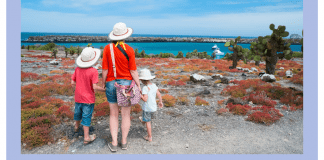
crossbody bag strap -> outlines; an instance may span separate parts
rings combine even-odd
[[[110,50],[113,67],[113,70],[115,79],[117,79],[116,71],[115,60],[113,46],[113,44],[110,44]]]
[[[127,54],[123,48],[118,44],[117,47],[124,55],[127,59],[129,62],[129,58]]]

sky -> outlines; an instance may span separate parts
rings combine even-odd
[[[28,32],[87,33],[108,33],[112,31],[114,24],[119,22],[123,22],[129,27],[133,28],[135,34],[174,35],[189,35],[212,36],[262,36],[269,35],[273,32],[268,28],[271,23],[275,24],[276,29],[278,25],[285,25],[287,31],[291,34],[302,34],[303,24],[303,0],[292,1],[288,0],[210,0],[201,1],[193,0],[95,0],[21,0],[21,32]]]

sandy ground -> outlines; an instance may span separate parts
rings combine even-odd
[[[294,112],[280,111],[285,115],[279,121],[272,125],[268,126],[253,123],[245,120],[247,116],[239,116],[230,114],[222,115],[217,115],[215,111],[222,107],[217,104],[217,101],[227,98],[219,94],[228,84],[213,85],[214,80],[210,80],[210,82],[201,84],[189,84],[184,87],[172,87],[164,85],[158,85],[158,87],[168,89],[170,94],[174,96],[183,95],[187,95],[190,101],[189,105],[182,105],[178,104],[174,107],[165,107],[157,111],[156,118],[152,120],[153,126],[153,142],[147,142],[142,138],[146,133],[146,128],[139,122],[138,118],[141,114],[134,114],[128,137],[129,146],[127,150],[123,150],[119,147],[118,152],[113,154],[303,154],[303,111],[298,110]],[[107,145],[111,140],[109,128],[109,116],[93,119],[93,124],[90,129],[90,134],[96,134],[98,138],[91,144],[83,147],[83,131],[81,130],[77,133],[73,133],[73,122],[65,122],[54,127],[56,138],[55,144],[46,145],[29,150],[25,150],[22,143],[21,154],[112,154]],[[32,72],[40,74],[44,73],[49,75],[50,70],[58,69],[59,66],[55,67],[51,66],[48,62],[40,62],[37,64],[22,64],[22,71],[27,72]],[[210,106],[194,106],[195,94],[207,89],[211,94],[199,95],[210,103]],[[289,83],[288,81],[278,81],[285,87],[294,87],[299,90],[303,90],[302,86]],[[230,73],[226,78],[240,80],[246,78],[241,76],[241,73]],[[65,96],[55,96],[66,101],[73,101],[73,96],[69,97]],[[31,68],[35,65],[47,65],[47,68]],[[36,81],[32,82],[22,82],[23,85],[41,82]],[[160,79],[154,79],[153,83],[160,84]],[[64,52],[59,52],[59,56],[65,57]],[[249,74],[247,78],[258,78]],[[295,60],[302,64],[302,59],[295,59]],[[276,107],[278,110],[282,104],[278,103]],[[72,73],[74,69],[68,69],[67,71]],[[121,132],[119,131],[119,138],[119,142],[121,138]],[[28,53],[23,50],[22,50],[22,54]],[[21,59],[30,59],[24,57]]]

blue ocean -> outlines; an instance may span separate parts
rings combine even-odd
[[[198,52],[202,52],[206,51],[208,55],[212,55],[213,52],[212,47],[216,44],[221,52],[227,53],[232,53],[227,47],[223,47],[225,43],[205,43],[173,42],[144,42],[146,43],[140,42],[142,43],[126,43],[135,49],[137,48],[140,53],[143,49],[146,54],[153,54],[168,53],[172,53],[176,56],[180,50],[184,53],[184,56],[187,52],[191,52],[196,49]],[[108,33],[104,34],[84,33],[49,33],[27,32],[21,32],[21,41],[27,40],[29,36],[35,36],[58,35],[71,35],[92,36],[108,36]],[[222,36],[199,36],[191,35],[193,36],[183,35],[153,35],[137,34],[133,34],[132,37],[199,37],[222,38],[235,38],[237,37],[226,36],[228,37]],[[84,47],[89,43],[55,43],[58,45],[69,47],[71,46],[75,47],[77,46]],[[92,43],[92,47],[98,48],[106,46],[109,43]],[[292,51],[301,51],[301,45],[291,45]],[[44,45],[48,43],[21,43],[21,47],[23,45],[27,46],[28,45],[40,44]],[[245,48],[249,48],[251,44],[238,44]],[[217,59],[223,58],[225,56],[216,56]],[[256,37],[241,37],[244,38],[258,38]]]

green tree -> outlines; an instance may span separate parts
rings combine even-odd
[[[69,51],[71,56],[73,56],[75,52],[75,48],[72,46],[70,46]]]
[[[234,40],[236,41],[231,40],[230,42],[226,42],[224,46],[227,47],[231,51],[233,51],[233,54],[231,54],[227,53],[224,58],[228,59],[233,61],[233,64],[231,68],[236,68],[237,64],[237,63],[241,58],[246,64],[246,58],[249,52],[249,50],[247,49],[243,49],[242,46],[238,45],[237,44],[241,37],[239,36]]]
[[[144,56],[146,55],[144,50],[143,49],[140,53],[140,57],[142,58],[146,57]]]
[[[78,56],[79,56],[82,51],[82,50],[78,45],[76,51],[76,52]]]
[[[284,57],[289,60],[292,56],[293,53],[290,48],[291,43],[285,43],[286,41],[282,38],[289,36],[289,32],[286,31],[286,27],[284,26],[280,26],[280,24],[276,30],[274,24],[270,24],[269,28],[272,30],[273,34],[272,32],[271,36],[266,36],[267,42],[267,47],[265,59],[266,63],[266,73],[271,74],[275,74],[275,69],[278,58],[278,56],[283,57]],[[283,52],[279,54],[278,53],[278,52]]]
[[[56,57],[58,50],[57,48],[52,48],[52,57],[53,55],[56,60]]]
[[[68,48],[64,46],[63,45],[66,57],[67,58],[69,52],[69,48]]]
[[[178,58],[183,58],[183,52],[181,51],[179,51],[177,56],[175,57]]]

